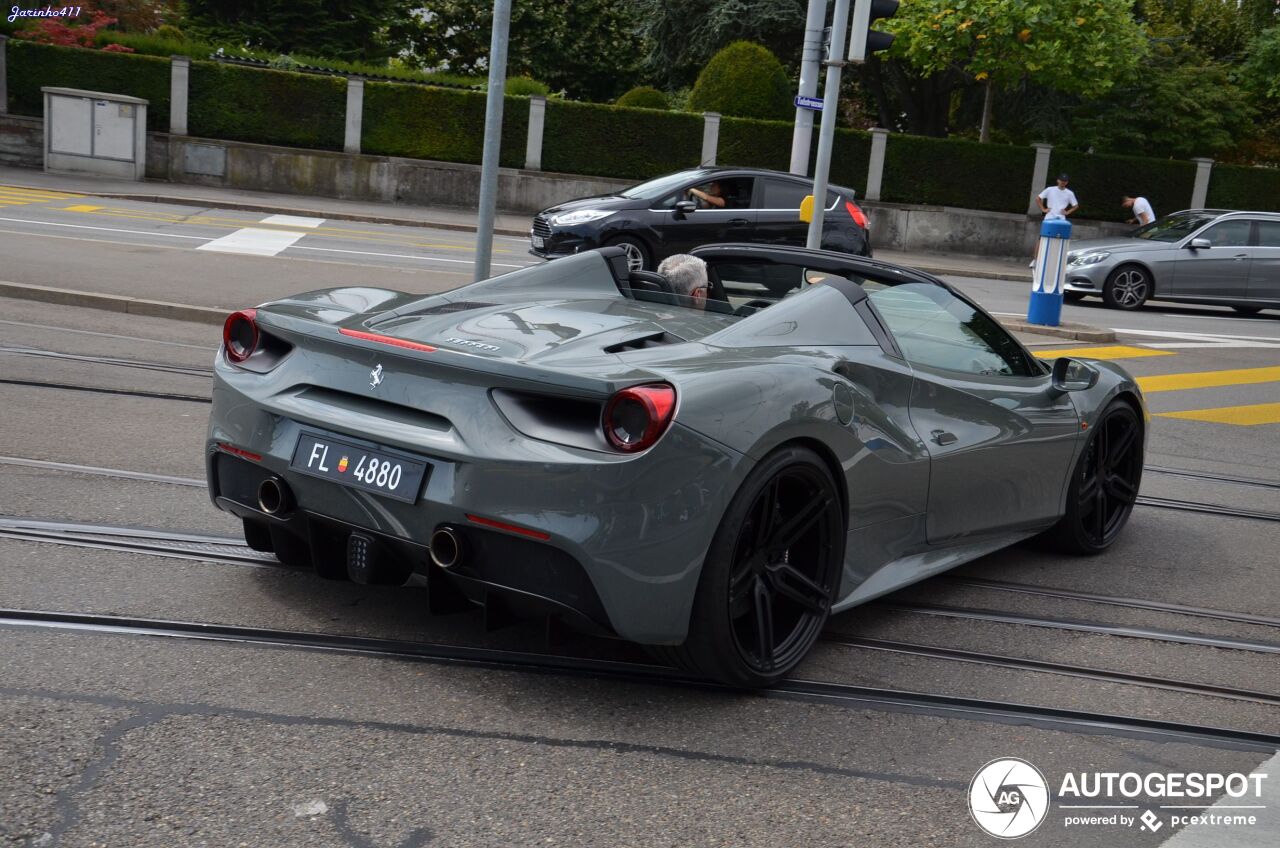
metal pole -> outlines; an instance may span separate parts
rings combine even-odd
[[[798,94],[803,97],[816,96],[821,64],[821,49],[823,41],[823,31],[828,0],[809,0],[800,69],[800,80]],[[813,123],[813,110],[797,107],[789,172],[802,176],[807,175]]]
[[[824,219],[831,153],[833,145],[836,116],[848,23],[849,0],[836,0],[832,25],[831,43],[827,66],[827,74],[824,86],[824,101],[818,150],[815,165],[813,197],[814,209],[805,247],[812,249],[820,248]]]
[[[495,0],[489,62],[489,74],[481,177],[479,190],[477,234],[474,280],[486,279],[490,273],[500,151],[509,29],[511,14],[511,0]]]

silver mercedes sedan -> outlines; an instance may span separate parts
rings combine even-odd
[[[1075,302],[1088,295],[1101,296],[1108,307],[1129,310],[1140,308],[1148,299],[1229,306],[1242,313],[1253,314],[1264,308],[1280,308],[1280,213],[1198,209],[1172,213],[1120,237],[1084,240],[1072,244],[1067,260],[1065,298]]]

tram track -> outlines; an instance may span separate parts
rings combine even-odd
[[[690,678],[672,669],[644,664],[496,649],[260,628],[27,609],[0,609],[0,627],[26,628],[244,644],[259,647],[341,653],[481,669],[608,678],[620,682],[674,686],[743,697],[741,691]],[[811,680],[787,679],[768,689],[749,694],[755,697],[821,703],[845,708],[902,711],[942,717],[1032,726],[1070,732],[1129,736],[1163,742],[1180,742],[1231,749],[1272,752],[1280,749],[1280,735],[1127,716]]]
[[[224,564],[294,570],[280,563],[272,554],[252,550],[239,537],[184,533],[144,528],[0,515],[0,539],[13,539]],[[1039,617],[997,610],[881,600],[874,601],[876,607],[917,614],[1072,630],[1107,635],[1125,636],[1229,649],[1280,653],[1280,644],[1083,620]],[[1280,629],[1280,618],[1041,586],[975,578],[940,575],[929,579],[942,583],[1004,592],[1206,619],[1226,623]],[[12,458],[0,457],[0,465]]]
[[[71,362],[106,365],[198,377],[213,377],[213,369],[208,367],[175,365],[171,363],[155,362],[122,357],[113,357],[101,355],[78,354],[35,348],[0,346],[0,354],[6,354],[38,358],[45,358]]]

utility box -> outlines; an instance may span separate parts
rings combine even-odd
[[[149,101],[124,95],[55,87],[42,87],[44,98],[44,171],[86,173],[136,180],[144,179],[146,163],[146,114]]]

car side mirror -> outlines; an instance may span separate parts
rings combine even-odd
[[[686,200],[677,201],[674,207],[675,212],[682,214],[686,214],[694,212],[697,208],[697,205],[694,201]]]
[[[1095,386],[1099,378],[1099,371],[1093,366],[1083,361],[1067,357],[1059,357],[1054,363],[1052,368],[1051,385],[1056,391],[1064,393],[1087,390]]]
[[[1207,239],[1203,238],[1194,238],[1188,243],[1187,247],[1191,249],[1210,249],[1212,246],[1211,242]]]

